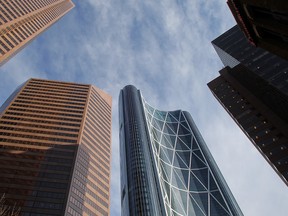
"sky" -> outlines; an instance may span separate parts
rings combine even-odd
[[[287,188],[270,166],[212,95],[208,88],[207,83],[218,76],[218,72],[223,66],[210,42],[236,24],[224,0],[122,0],[74,0],[76,7],[4,65],[0,69],[0,103],[3,103],[16,87],[31,77],[82,83],[95,85],[110,94],[113,98],[112,153],[111,202],[111,216],[120,215],[120,183],[119,160],[118,121],[118,98],[119,92],[125,85],[132,84],[141,90],[142,94],[147,102],[154,107],[161,110],[171,110],[182,109],[190,112],[233,194],[244,214],[248,216],[286,216],[288,211],[288,197]]]

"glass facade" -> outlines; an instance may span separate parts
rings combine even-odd
[[[288,185],[288,164],[287,160],[288,120],[287,110],[288,106],[288,61],[263,49],[255,47],[248,42],[238,26],[234,26],[211,42],[225,67],[220,72],[220,76],[209,83],[208,86],[214,95],[259,151],[284,182]]]
[[[241,63],[250,70],[265,80],[271,85],[283,92],[284,94],[288,95],[288,61],[263,49],[254,46],[250,44],[242,32],[240,28],[236,25],[211,42],[224,65],[232,68],[238,65],[237,62]]]
[[[152,155],[152,149],[150,144],[149,135],[145,121],[140,93],[134,86],[128,86],[120,92],[119,105],[120,140],[121,170],[121,194],[122,216],[137,215],[165,215],[163,203],[161,196],[160,189],[154,163],[151,157]]]
[[[288,185],[288,160],[287,156],[288,130],[287,124],[288,120],[288,116],[287,112],[288,106],[288,96],[269,84],[244,66],[240,64],[232,69],[228,67],[225,68],[220,71],[220,76],[209,83],[208,85],[213,94],[247,136],[284,182]]]
[[[127,112],[124,116],[135,124],[138,133],[144,132],[145,142],[142,137],[136,140],[138,146],[137,153],[146,154],[142,149],[149,149],[146,156],[142,157],[142,163],[151,164],[151,169],[149,174],[147,167],[143,167],[136,161],[131,160],[127,155],[127,150],[135,145],[135,141],[128,138],[132,135],[124,132],[126,124],[120,117],[121,171],[121,184],[123,188],[122,197],[122,215],[135,215],[133,211],[135,204],[129,200],[134,196],[146,197],[147,188],[157,188],[157,195],[159,206],[161,210],[161,215],[184,215],[201,215],[205,216],[220,215],[242,215],[242,213],[233,197],[220,172],[189,113],[180,110],[167,112],[158,110],[150,106],[144,99],[134,86],[128,86],[123,89],[120,94],[119,113],[123,118],[123,113]],[[149,182],[145,188],[140,188],[137,192],[130,189],[130,174],[128,170],[132,168],[135,170],[140,169],[147,175],[153,176],[154,182]],[[139,114],[141,118],[135,121],[133,118],[133,113],[126,109],[129,103],[137,107]],[[134,92],[134,98],[126,96]],[[128,194],[126,194],[126,185],[128,185]],[[143,212],[139,212],[143,215],[150,215]]]

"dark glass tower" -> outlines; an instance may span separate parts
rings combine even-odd
[[[228,67],[221,70],[220,72],[220,76],[207,84],[216,98],[247,136],[284,182],[288,185],[288,112],[288,96],[269,84],[244,66],[240,64],[231,69]]]
[[[275,54],[287,59],[288,57],[288,12],[288,6],[287,1],[283,0],[277,0],[279,1],[271,0],[252,0],[228,0],[227,2],[234,17],[236,21],[249,41],[257,46],[261,47]]]
[[[247,136],[284,182],[288,185],[288,116],[287,112],[288,108],[288,62],[281,58],[260,48],[256,48],[249,43],[237,25],[214,40],[212,43],[221,60],[226,67],[220,71],[220,76],[209,83],[208,85],[213,94]]]
[[[250,70],[265,80],[271,85],[283,92],[284,94],[288,95],[288,82],[285,80],[288,80],[288,61],[281,58],[271,53],[260,48],[255,47],[250,44],[238,26],[234,26],[211,42],[224,65],[232,68],[240,63],[241,63]]]
[[[120,131],[121,187],[122,192],[121,196],[122,216],[137,215],[201,215],[205,216],[220,215],[243,215],[237,204],[198,130],[189,113],[181,110],[171,111],[160,111],[150,106],[142,97],[140,91],[133,86],[127,86],[121,90],[119,100]]]

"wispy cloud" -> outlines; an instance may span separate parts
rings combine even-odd
[[[144,97],[151,105],[163,110],[184,109],[191,113],[232,191],[245,215],[277,216],[286,215],[288,209],[286,187],[228,115],[215,100],[207,88],[206,83],[218,76],[218,70],[222,67],[221,63],[211,45],[210,41],[234,25],[234,21],[224,1],[220,0],[209,1],[193,0],[164,0],[160,1],[150,0],[143,1],[137,0],[118,1],[114,0],[74,0],[76,7],[60,21],[43,34],[9,62],[0,69],[1,77],[1,91],[0,100],[3,101],[15,88],[20,83],[31,77],[36,77],[94,84],[111,94],[113,98],[113,140],[111,215],[120,215],[120,187],[118,125],[118,95],[121,88],[128,84],[133,84],[142,91]]]

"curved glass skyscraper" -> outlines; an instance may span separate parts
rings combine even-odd
[[[140,91],[133,86],[127,86],[120,93],[119,104],[120,130],[121,174],[121,195],[122,215],[160,215],[191,216],[195,215],[200,216],[222,216],[243,215],[220,172],[189,113],[181,110],[167,112],[158,110],[150,106],[142,97]]]

